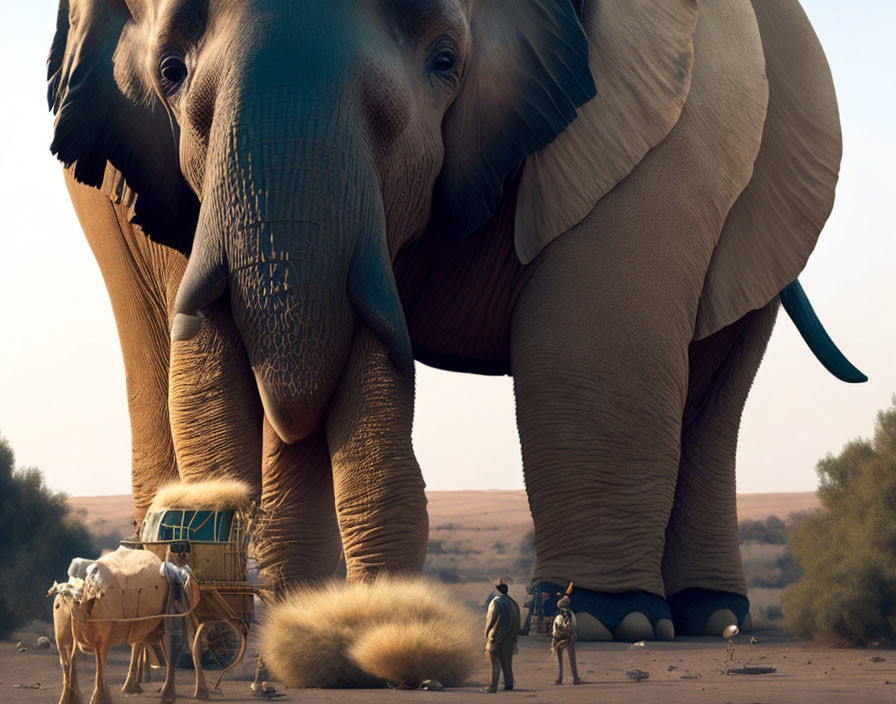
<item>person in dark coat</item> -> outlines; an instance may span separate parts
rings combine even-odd
[[[500,674],[503,670],[504,690],[513,690],[514,682],[512,670],[512,656],[518,652],[517,641],[521,618],[519,605],[508,595],[508,585],[501,578],[493,584],[499,593],[491,601],[488,607],[485,630],[485,650],[489,655],[492,667],[492,679],[489,687],[483,690],[490,693],[496,693]]]

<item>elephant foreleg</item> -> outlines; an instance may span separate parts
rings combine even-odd
[[[256,554],[265,582],[281,589],[298,583],[321,582],[333,576],[339,560],[341,545],[336,517],[331,465],[326,439],[322,431],[291,445],[283,443],[266,420],[264,426],[264,457],[262,467],[262,507],[266,516],[256,546]]]
[[[665,253],[650,253],[651,216],[646,205],[637,213],[648,221],[642,224],[629,214],[623,221],[632,230],[601,231],[598,220],[590,220],[551,244],[519,296],[512,323],[511,356],[526,487],[534,521],[537,558],[533,581],[548,583],[547,591],[564,589],[573,581],[572,607],[578,618],[580,638],[634,640],[674,637],[671,616],[666,602],[661,569],[666,524],[672,507],[680,450],[681,419],[687,391],[688,350],[701,279],[687,270],[700,268]]]
[[[331,403],[326,422],[326,433],[331,457],[336,508],[349,580],[370,579],[380,572],[420,572],[425,557],[428,535],[428,521],[423,479],[410,441],[413,412],[413,373],[399,371],[388,358],[380,340],[367,327],[359,327],[336,395]]]
[[[682,451],[674,504],[667,530],[663,564],[663,575],[676,630],[679,635],[719,635],[728,624],[749,627],[747,591],[740,555],[736,500],[735,462],[741,413],[773,328],[778,306],[776,299],[764,308],[750,313],[740,320],[706,339],[692,343],[690,351],[690,379],[682,432]]]

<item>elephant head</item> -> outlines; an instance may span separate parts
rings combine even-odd
[[[49,63],[49,101],[57,116],[52,149],[81,182],[100,187],[108,160],[133,192],[133,220],[149,237],[189,254],[189,265],[178,293],[173,339],[186,339],[197,332],[202,309],[226,294],[254,371],[267,416],[278,434],[289,443],[307,436],[317,425],[343,367],[357,324],[373,329],[398,367],[412,366],[411,347],[390,264],[401,247],[435,224],[449,236],[465,236],[487,221],[501,195],[505,177],[564,130],[595,92],[588,63],[588,41],[571,0],[156,0],[62,0]]]

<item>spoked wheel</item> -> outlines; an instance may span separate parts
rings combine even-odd
[[[197,637],[201,639],[200,647],[202,655],[201,662],[203,670],[227,670],[233,667],[242,659],[246,646],[246,636],[236,625],[229,621],[217,621],[203,624],[203,626],[197,633]]]

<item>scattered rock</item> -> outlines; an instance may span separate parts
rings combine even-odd
[[[44,636],[41,636],[37,641],[36,645],[38,650],[45,650],[50,649],[51,645],[50,639]]]
[[[722,632],[722,637],[726,639],[731,639],[738,635],[740,631],[737,625],[732,624],[725,627]]]
[[[776,672],[776,668],[765,666],[747,666],[739,668],[730,668],[726,673],[731,674],[751,675],[770,674]]]
[[[252,682],[250,685],[250,689],[255,697],[264,697],[269,699],[282,697],[283,695],[277,692],[277,690],[266,681],[259,682]]]
[[[884,662],[887,659],[881,656],[874,656],[870,658],[870,661],[876,663]]]
[[[440,691],[444,689],[444,685],[442,685],[439,681],[435,680],[427,679],[422,682],[417,689],[428,691]]]
[[[645,671],[636,668],[632,670],[626,672],[626,675],[635,682],[639,682],[645,680],[649,678],[649,673]]]

